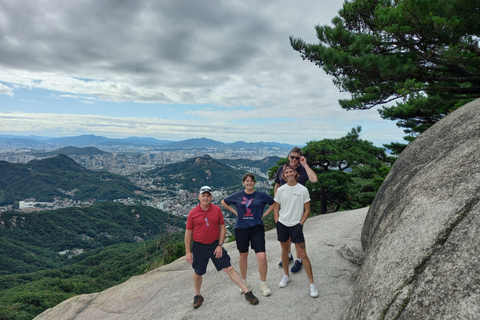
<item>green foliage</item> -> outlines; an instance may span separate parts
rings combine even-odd
[[[267,157],[261,160],[241,159],[219,159],[220,162],[225,163],[233,167],[254,167],[259,168],[262,172],[266,172],[280,160],[280,158],[276,156],[270,156],[272,157]],[[262,177],[256,177],[259,181]]]
[[[41,160],[35,160],[31,161],[26,164],[14,164],[3,161],[0,161],[0,184],[2,187],[0,190],[0,205],[6,205],[29,198],[34,198],[38,201],[43,202],[48,202],[53,201],[55,197],[66,198],[74,200],[86,200],[90,199],[105,200],[113,200],[119,198],[126,198],[132,196],[137,187],[130,182],[127,178],[107,172],[97,172],[88,170],[79,165],[72,159],[64,155],[58,155],[58,156]],[[64,192],[70,192],[75,190],[74,195],[69,195]]]
[[[350,2],[345,2],[337,17],[332,20],[333,26],[315,26],[319,43],[309,44],[299,38],[290,37],[291,45],[302,57],[314,63],[334,78],[335,85],[342,91],[351,93],[351,98],[338,101],[344,109],[368,109],[378,105],[384,105],[396,100],[398,104],[385,106],[379,110],[382,118],[397,121],[397,125],[403,128],[408,135],[406,140],[410,141],[444,116],[473,99],[480,97],[480,52],[478,43],[480,34],[480,2],[476,0],[374,0],[358,0]]]
[[[23,274],[0,276],[0,319],[32,319],[40,313],[75,295],[98,292],[125,281],[133,276],[145,273],[159,266],[177,259],[185,254],[183,243],[183,233],[165,235],[157,239],[153,239],[143,243],[118,244],[94,250],[73,258],[75,263],[58,269],[53,269]],[[167,252],[160,244],[166,243]]]
[[[139,176],[153,178],[156,185],[174,187],[176,189],[184,189],[193,192],[197,192],[203,185],[208,185],[215,189],[223,188],[229,191],[228,187],[235,191],[241,185],[240,183],[246,170],[238,170],[231,167],[230,166],[212,158],[208,154],[204,156],[190,159],[179,163],[170,164],[144,173],[140,173]]]
[[[154,208],[145,206],[128,206],[116,203],[106,202],[89,207],[81,208],[71,207],[62,209],[29,213],[4,212],[0,219],[5,228],[0,228],[0,267],[0,275],[6,274],[32,272],[49,268],[56,268],[72,262],[57,253],[64,250],[81,249],[87,250],[121,243],[133,243],[135,235],[147,239],[151,239],[165,232],[170,225],[184,229],[184,219],[173,217],[164,212]]]
[[[268,174],[268,179],[270,180],[274,180],[275,178],[279,167],[281,166],[289,163],[288,155],[284,158],[282,158],[277,161],[276,165],[273,166],[269,169]],[[274,190],[275,182],[272,183],[272,188],[268,191],[271,196],[273,197],[274,195]]]
[[[319,141],[310,141],[302,150],[309,163],[310,167],[315,171],[318,177],[318,182],[314,184],[307,183],[312,201],[312,211],[319,212],[323,214],[340,210],[348,210],[367,206],[372,203],[377,190],[388,172],[391,163],[383,148],[376,147],[370,142],[359,138],[361,126],[353,129],[346,136],[339,139],[326,139]]]

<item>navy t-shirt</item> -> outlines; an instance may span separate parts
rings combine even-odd
[[[249,228],[258,225],[262,225],[263,223],[262,217],[267,204],[271,205],[275,202],[271,196],[264,192],[255,191],[251,194],[247,194],[244,190],[233,194],[225,198],[224,200],[227,205],[233,205],[236,207],[237,215],[237,219],[234,228],[243,229]]]

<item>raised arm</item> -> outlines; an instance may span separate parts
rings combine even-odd
[[[305,169],[307,173],[309,181],[312,183],[316,183],[318,180],[318,178],[316,174],[309,166],[305,157],[303,156],[300,157],[300,162]]]

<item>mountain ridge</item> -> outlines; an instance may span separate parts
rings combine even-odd
[[[276,142],[250,142],[238,141],[231,143],[226,143],[210,139],[204,137],[200,138],[195,138],[178,141],[164,140],[160,140],[150,137],[130,137],[121,139],[115,138],[110,138],[91,134],[78,136],[54,138],[35,136],[26,136],[0,135],[0,145],[11,146],[21,146],[34,148],[43,147],[54,147],[73,146],[77,147],[92,146],[125,146],[148,147],[154,147],[170,149],[181,148],[220,148],[243,149],[282,149],[289,150],[295,146],[293,145]]]

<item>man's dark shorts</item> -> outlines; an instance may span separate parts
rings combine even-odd
[[[201,244],[203,243],[193,241],[192,249],[193,259],[192,266],[196,275],[204,275],[206,272],[209,259],[211,259],[215,266],[218,271],[231,266],[230,257],[225,249],[223,249],[222,257],[218,259],[214,256],[214,252],[217,247],[219,243],[218,240],[211,244]]]
[[[240,253],[245,253],[249,251],[249,244],[253,250],[257,253],[262,252],[266,252],[265,245],[265,234],[263,225],[259,225],[244,229],[234,229],[237,248]]]
[[[277,221],[275,225],[277,230],[277,240],[280,242],[285,242],[289,240],[291,238],[292,243],[301,243],[305,242],[305,240],[303,232],[303,227],[299,222],[298,224],[291,227],[288,227],[282,224],[281,222]]]

